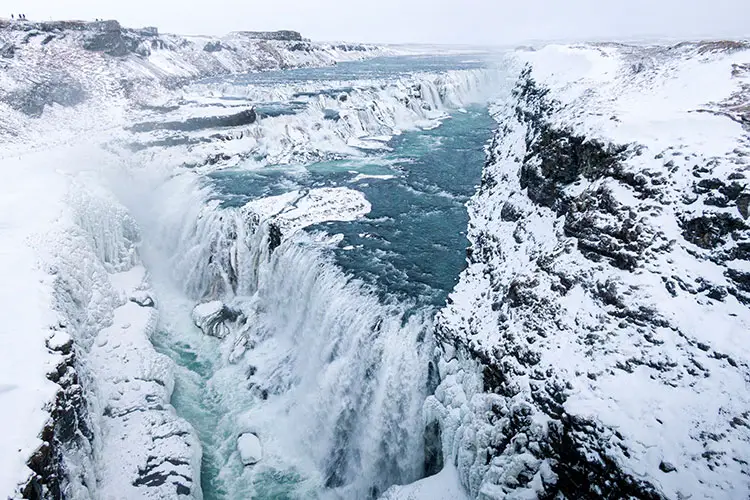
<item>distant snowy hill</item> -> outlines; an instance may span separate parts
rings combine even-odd
[[[438,334],[445,348],[440,367],[442,382],[426,407],[442,425],[446,461],[453,461],[467,490],[476,498],[747,498],[750,491],[750,231],[748,220],[750,166],[750,45],[737,42],[711,42],[662,47],[633,47],[617,45],[552,46],[536,51],[519,51],[513,56],[520,71],[512,93],[494,107],[499,126],[489,149],[481,187],[470,203],[469,265],[439,318]]]

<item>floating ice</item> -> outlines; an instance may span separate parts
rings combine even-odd
[[[241,457],[242,463],[247,466],[257,464],[262,458],[262,448],[260,439],[254,433],[244,433],[237,438],[237,447]]]

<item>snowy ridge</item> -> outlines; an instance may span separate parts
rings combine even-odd
[[[69,498],[97,498],[101,491],[116,491],[128,498],[160,498],[193,497],[199,493],[200,447],[190,426],[177,417],[169,403],[174,385],[170,359],[155,352],[149,338],[156,324],[157,314],[137,251],[140,238],[138,227],[125,209],[96,180],[82,176],[70,185],[67,206],[71,209],[69,220],[47,235],[52,244],[45,245],[43,261],[56,277],[54,291],[55,307],[62,315],[62,323],[73,338],[86,399],[84,407],[79,409],[76,438],[59,444],[62,462],[64,493]]]
[[[511,95],[494,109],[500,126],[491,144],[480,190],[470,203],[470,263],[438,320],[438,334],[446,350],[440,365],[441,383],[425,410],[441,423],[446,461],[453,461],[465,488],[476,498],[622,497],[655,498],[746,498],[750,491],[749,352],[748,267],[748,101],[750,49],[740,42],[715,42],[672,47],[556,46],[515,54],[520,76]]]

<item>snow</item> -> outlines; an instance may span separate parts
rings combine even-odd
[[[87,360],[91,368],[97,375],[97,396],[105,406],[101,423],[103,442],[100,446],[106,454],[100,465],[100,488],[104,491],[117,491],[131,498],[165,498],[183,495],[173,485],[182,485],[194,493],[199,483],[201,452],[197,437],[188,423],[177,417],[173,408],[169,404],[174,386],[172,363],[166,356],[156,353],[150,339],[156,324],[157,314],[154,308],[140,306],[132,301],[126,301],[114,310],[112,324],[99,332]],[[115,292],[125,298],[136,288],[144,287],[145,269],[141,266],[135,266],[131,270],[111,276]],[[166,479],[165,486],[139,487],[139,479],[145,475],[162,473]]]
[[[7,431],[0,434],[0,494],[13,495],[18,485],[29,478],[31,471],[26,465],[28,458],[42,443],[38,435],[50,418],[44,407],[45,403],[54,399],[59,387],[45,376],[62,361],[62,355],[51,350],[65,342],[65,333],[55,331],[60,318],[53,308],[52,291],[55,280],[40,266],[36,246],[48,227],[53,226],[63,210],[59,199],[66,183],[54,175],[49,155],[29,154],[22,157],[0,160],[0,239],[3,243],[0,253],[0,273],[3,277],[3,285],[0,289],[1,318],[0,347],[3,357],[0,367],[0,405],[3,409],[0,423]],[[19,217],[19,207],[29,207],[30,200],[36,199],[41,191],[49,201],[35,204],[23,217]],[[34,175],[28,175],[28,169],[34,170]],[[51,338],[48,349],[44,343]]]
[[[455,467],[448,465],[441,470],[438,474],[425,478],[405,486],[396,486],[392,487],[381,496],[381,500],[467,500],[469,499],[460,483],[457,471]]]
[[[276,196],[263,198],[250,202],[243,208],[259,216],[261,221],[270,220],[277,224],[285,235],[289,235],[305,227],[323,222],[334,221],[351,221],[370,213],[371,205],[366,199],[363,193],[344,187],[334,188],[315,188],[307,190],[298,190]]]
[[[196,324],[203,323],[206,319],[210,317],[215,316],[221,312],[225,305],[220,301],[216,300],[197,305],[193,310],[193,317]]]
[[[254,433],[244,433],[237,438],[237,447],[241,457],[242,463],[245,465],[253,465],[259,462],[262,458],[262,448],[260,440]]]
[[[205,334],[219,338],[225,338],[229,333],[229,327],[224,323],[225,319],[223,316],[225,311],[225,305],[220,301],[216,300],[196,305],[192,313],[192,318],[195,325],[202,330]]]
[[[48,348],[54,351],[60,351],[66,348],[70,348],[72,340],[69,334],[61,331],[57,331],[51,338],[47,340],[47,344]]]

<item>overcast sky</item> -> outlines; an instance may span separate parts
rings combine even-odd
[[[723,37],[750,37],[750,0],[442,0],[116,0],[3,0],[0,17],[23,11],[30,20],[114,18],[131,27],[154,25],[162,31],[186,34],[221,34],[235,30],[259,30],[294,29],[315,40],[338,40],[397,43],[402,42],[461,44],[513,44],[533,40],[572,39],[616,39],[646,37],[692,38]]]

